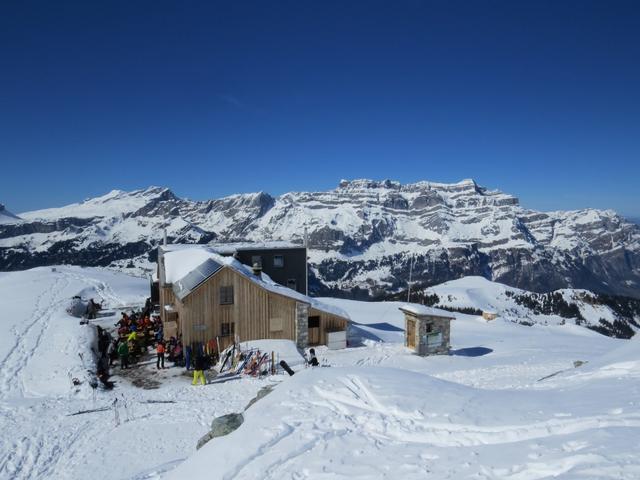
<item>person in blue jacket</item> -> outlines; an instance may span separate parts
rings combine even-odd
[[[187,370],[190,370],[192,351],[192,350],[190,345],[187,345],[185,349],[185,365]]]

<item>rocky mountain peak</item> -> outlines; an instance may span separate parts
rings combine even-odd
[[[346,180],[344,179],[340,181],[337,190],[353,191],[362,190],[382,189],[391,190],[399,190],[402,186],[400,182],[387,179],[385,180],[379,181],[368,179],[362,179]]]
[[[337,295],[357,291],[374,296],[379,289],[391,292],[406,288],[410,263],[413,267],[413,280],[428,285],[470,275],[478,275],[528,290],[543,291],[569,287],[640,296],[640,228],[612,212],[588,209],[568,212],[540,212],[520,207],[517,197],[478,185],[472,178],[449,184],[427,181],[404,184],[391,180],[342,180],[336,189],[322,192],[291,192],[275,197],[263,191],[236,195],[205,201],[193,201],[177,197],[167,188],[154,186],[130,192],[118,190],[77,204],[22,214],[24,222],[0,225],[0,270],[61,263],[133,268],[140,272],[153,269],[153,252],[165,227],[170,241],[196,243],[242,241],[300,240],[307,231],[311,271],[310,288],[316,293]]]

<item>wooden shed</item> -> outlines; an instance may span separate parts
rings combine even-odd
[[[349,319],[346,313],[272,281],[259,270],[254,270],[231,257],[224,257],[203,246],[171,246],[160,246],[158,265],[160,303],[165,337],[181,335],[184,345],[205,344],[215,338],[221,350],[235,341],[243,341],[263,339],[288,339],[294,341],[300,348],[327,343],[327,333],[334,331],[347,331]]]
[[[450,347],[450,322],[456,318],[453,315],[445,311],[417,304],[410,304],[408,303],[399,308],[405,314],[405,345],[409,348],[413,350],[419,355],[425,356],[435,354],[448,354]]]
[[[482,312],[482,316],[485,320],[490,321],[496,319],[498,315],[497,312],[493,311],[485,310],[483,311]]]

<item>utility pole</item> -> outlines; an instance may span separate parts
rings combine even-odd
[[[415,261],[415,255],[412,255],[411,259],[410,260],[410,270],[409,274],[408,287],[407,302],[410,303],[411,288],[412,282],[412,272]]]

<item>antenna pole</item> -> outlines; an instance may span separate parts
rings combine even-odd
[[[411,288],[412,282],[412,272],[415,258],[414,254],[410,259],[410,268],[408,284],[407,302],[410,303]]]

